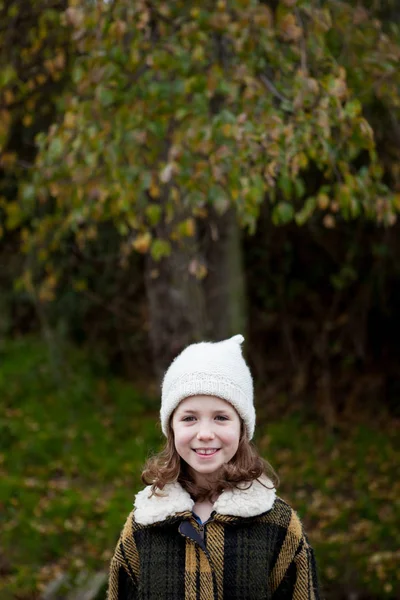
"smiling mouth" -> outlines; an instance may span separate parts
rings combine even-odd
[[[221,449],[219,448],[208,448],[206,449],[193,449],[196,453],[197,454],[203,456],[210,456],[215,454]]]

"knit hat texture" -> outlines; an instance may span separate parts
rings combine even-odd
[[[169,420],[173,412],[182,400],[188,397],[196,395],[213,395],[229,402],[236,410],[245,423],[249,440],[253,437],[255,426],[255,410],[253,402],[253,380],[249,369],[242,355],[241,348],[244,337],[239,334],[220,342],[202,342],[190,345],[181,352],[173,361],[165,374],[162,385],[162,397],[160,415],[163,434],[167,435]]]

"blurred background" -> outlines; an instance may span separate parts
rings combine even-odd
[[[396,599],[400,597],[399,480],[398,476],[400,247],[398,216],[400,205],[400,8],[397,0],[216,0],[212,2],[128,0],[0,0],[0,599],[103,599],[106,574],[119,532],[140,485],[140,471],[147,456],[163,444],[158,420],[160,379],[167,365],[185,345],[201,339],[219,340],[243,332],[245,352],[255,378],[258,427],[255,442],[281,478],[280,495],[300,513],[317,557],[326,600]]]

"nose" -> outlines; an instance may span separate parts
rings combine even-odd
[[[197,439],[200,440],[211,440],[215,437],[213,432],[209,425],[205,424],[202,424],[197,434]]]

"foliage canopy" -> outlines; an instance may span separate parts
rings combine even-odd
[[[127,257],[131,251],[150,252],[155,260],[170,254],[171,242],[195,235],[196,219],[206,217],[210,204],[221,213],[234,204],[241,224],[254,232],[261,203],[269,202],[275,225],[296,221],[300,226],[321,214],[325,228],[335,227],[338,218],[350,219],[363,215],[386,225],[394,224],[400,200],[393,190],[399,179],[398,161],[379,152],[374,114],[377,104],[395,120],[399,114],[399,29],[394,25],[385,29],[372,11],[352,2],[291,0],[269,3],[253,0],[198,2],[102,2],[81,4],[73,0],[66,6],[49,6],[40,17],[40,23],[52,18],[58,33],[54,56],[43,63],[54,80],[66,66],[65,52],[58,48],[68,33],[71,43],[70,82],[58,99],[58,116],[47,132],[37,135],[38,152],[33,169],[16,202],[5,203],[7,228],[21,228],[25,251],[35,251],[48,268],[48,296],[57,281],[57,271],[51,268],[51,254],[66,251],[64,244],[72,241],[82,248],[98,235],[100,222],[111,222],[121,236],[121,255]],[[12,100],[24,77],[9,63],[0,71],[4,102],[1,140],[5,149],[13,117]],[[36,45],[51,43],[49,28],[38,26]],[[29,126],[37,105],[26,99],[25,126]],[[41,73],[33,81],[43,81]]]

